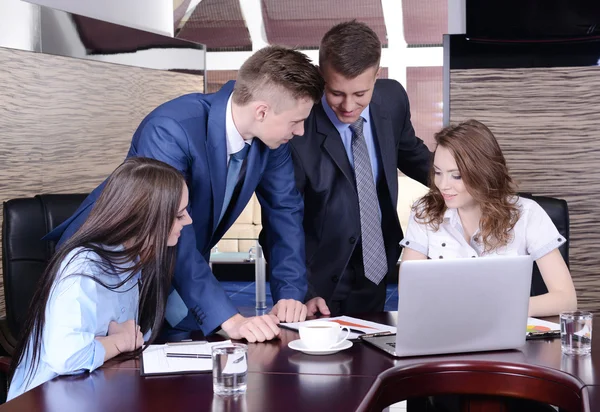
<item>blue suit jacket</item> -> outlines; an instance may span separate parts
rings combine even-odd
[[[185,318],[175,326],[188,330],[200,329],[207,334],[238,312],[208,267],[210,251],[241,213],[256,190],[263,213],[263,227],[269,234],[269,244],[263,245],[271,251],[271,288],[274,301],[284,298],[303,301],[306,293],[305,243],[302,225],[303,213],[303,201],[295,185],[294,172],[289,146],[285,144],[274,150],[270,149],[258,139],[254,139],[248,154],[245,179],[235,205],[224,217],[225,221],[217,225],[224,198],[227,164],[225,125],[226,106],[235,82],[228,82],[218,93],[207,95],[197,93],[181,96],[158,107],[143,120],[134,135],[127,157],[147,157],[164,161],[179,170],[185,176],[190,192],[189,211],[194,223],[184,228],[179,240],[173,285],[178,294],[177,299],[169,299],[167,306],[167,321],[179,301],[179,314],[183,306]],[[83,223],[104,186],[104,182],[84,201],[75,214],[49,234],[46,238],[55,239],[61,236],[61,242],[71,236]]]

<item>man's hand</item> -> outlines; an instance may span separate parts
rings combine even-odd
[[[301,302],[296,300],[290,299],[281,299],[275,305],[270,313],[271,314],[276,316],[282,322],[294,322],[305,321],[307,314],[307,307]]]
[[[318,312],[322,315],[328,316],[331,314],[329,309],[324,299],[320,297],[316,297],[306,302],[307,312],[307,316],[315,316]]]
[[[236,314],[221,325],[222,329],[233,339],[245,339],[251,343],[271,340],[280,335],[280,330],[277,325],[279,321],[276,316],[271,315],[271,314],[246,318],[239,314]]]

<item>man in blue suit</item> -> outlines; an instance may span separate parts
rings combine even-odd
[[[323,92],[323,81],[316,68],[302,53],[281,47],[265,47],[249,58],[239,70],[237,81],[228,83],[215,94],[188,94],[163,104],[150,113],[142,122],[135,133],[127,157],[150,157],[166,162],[179,170],[185,177],[190,191],[189,212],[194,222],[182,231],[178,245],[177,258],[172,291],[167,301],[166,320],[172,329],[185,331],[201,329],[207,335],[220,327],[232,338],[244,338],[251,342],[269,340],[280,334],[277,323],[281,321],[301,321],[306,317],[306,307],[303,303],[307,289],[303,229],[303,201],[295,186],[293,164],[287,142],[294,136],[304,134],[304,121]],[[239,216],[255,191],[262,207],[264,230],[269,233],[269,244],[265,245],[271,252],[271,288],[275,305],[270,315],[246,318],[240,315],[210,270],[208,263],[211,249]],[[64,240],[72,235],[84,221],[103,188],[103,183],[90,194],[73,216],[53,231],[48,237]]]

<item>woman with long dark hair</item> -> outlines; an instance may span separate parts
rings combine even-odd
[[[187,212],[188,190],[183,177],[176,169],[160,161],[144,158],[129,158],[112,173],[85,223],[53,256],[39,283],[14,354],[9,374],[10,384],[8,396],[9,400],[59,375],[92,371],[108,360],[122,353],[134,356],[142,350],[145,335],[148,344],[156,338],[163,320],[175,258],[175,248],[182,229],[192,221]]]
[[[464,258],[481,257],[495,255],[530,255],[536,262],[548,290],[546,294],[530,298],[529,316],[548,316],[555,315],[562,311],[575,309],[577,305],[576,293],[569,270],[558,249],[566,240],[560,234],[547,214],[535,201],[518,196],[500,147],[492,132],[483,124],[474,119],[442,129],[434,136],[437,145],[430,174],[430,191],[413,206],[405,238],[400,242],[404,249],[402,260]]]

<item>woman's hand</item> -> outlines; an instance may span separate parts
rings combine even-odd
[[[105,350],[105,355],[104,360],[106,361],[122,353],[131,352],[141,347],[144,343],[143,336],[139,325],[137,325],[133,319],[120,323],[111,320],[108,329],[108,334],[104,337],[95,337],[103,346]]]

